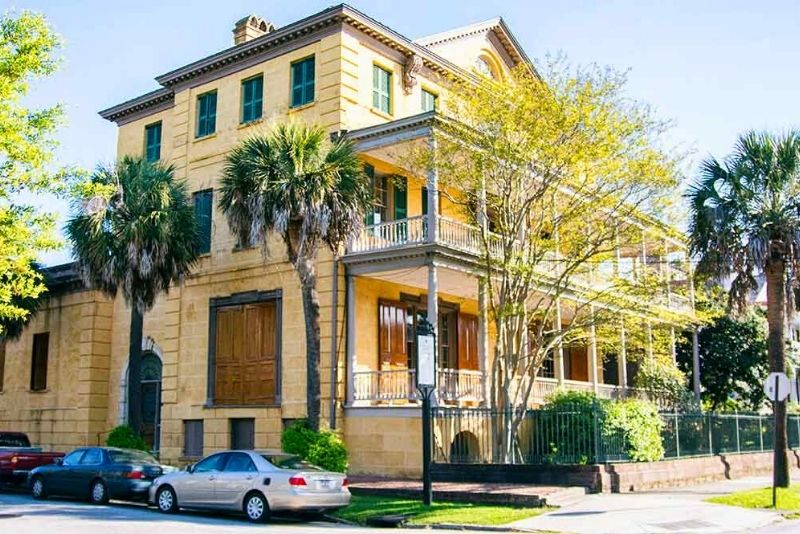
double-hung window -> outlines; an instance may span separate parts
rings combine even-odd
[[[423,89],[421,92],[421,106],[423,112],[427,112],[436,110],[438,97],[435,93]]]
[[[241,123],[244,124],[261,119],[263,110],[263,75],[258,76],[242,81],[242,108]]]
[[[211,249],[212,219],[213,203],[213,190],[209,189],[194,193],[195,216],[197,221],[199,239],[198,252],[202,254],[209,253]]]
[[[312,55],[311,57],[295,62],[291,64],[291,107],[296,107],[308,104],[314,101],[315,80],[315,59]]]
[[[373,100],[372,107],[380,111],[389,114],[391,113],[391,83],[392,75],[390,71],[373,64]]]
[[[198,96],[197,107],[197,120],[196,137],[198,138],[210,135],[215,132],[216,122],[217,94],[216,90]]]
[[[145,157],[147,162],[154,162],[159,160],[161,156],[161,146],[162,122],[156,122],[145,127]]]

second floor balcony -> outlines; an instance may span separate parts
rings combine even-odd
[[[485,247],[480,228],[444,215],[431,216],[426,214],[366,226],[358,237],[348,245],[347,254],[351,259],[360,256],[367,257],[375,255],[405,254],[413,250],[426,247],[453,252],[467,260],[477,261],[487,250],[494,257],[499,258],[503,252],[502,236],[490,232]],[[569,283],[577,288],[614,291],[614,285],[624,281],[634,283],[644,276],[651,275],[660,279],[659,290],[650,296],[653,304],[681,312],[692,313],[692,304],[689,295],[688,271],[683,258],[657,257],[649,256],[645,252],[635,257],[623,257],[618,253],[616,259],[596,263],[590,262],[579,272],[570,274]],[[562,267],[554,252],[544,252],[536,267],[543,280],[560,278]],[[431,220],[435,220],[435,233],[430,232]]]

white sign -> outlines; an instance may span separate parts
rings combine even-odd
[[[421,335],[417,337],[418,356],[417,377],[417,384],[420,386],[435,386],[435,353],[434,336],[430,335]]]
[[[771,372],[764,383],[764,392],[768,399],[772,401],[782,401],[789,396],[791,384],[789,379],[785,373],[775,372]]]

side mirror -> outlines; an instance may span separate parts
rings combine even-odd
[[[63,457],[58,457],[54,459],[54,464],[59,465],[59,466],[63,465]]]
[[[188,464],[185,468],[188,473],[193,473],[195,468],[195,464]]]

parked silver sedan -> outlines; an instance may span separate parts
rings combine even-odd
[[[156,479],[150,488],[148,500],[164,513],[175,513],[179,508],[239,511],[244,512],[250,521],[257,522],[267,521],[272,511],[301,511],[319,513],[345,507],[351,502],[346,475],[327,471],[303,461],[298,456],[277,452],[241,451],[237,450],[215,453],[181,471],[167,474]]]

